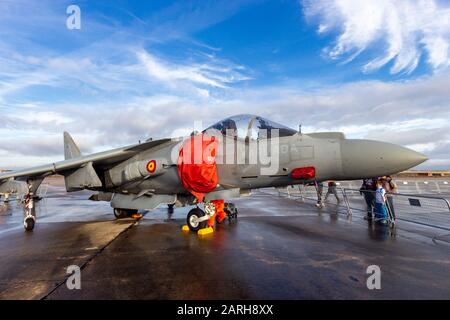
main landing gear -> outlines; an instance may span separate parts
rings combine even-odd
[[[225,203],[224,206],[224,211],[229,222],[230,223],[236,220],[237,220],[238,212],[237,208],[236,207],[233,203]],[[222,220],[220,220],[218,215],[216,215],[216,223],[220,224],[224,221]]]
[[[196,232],[207,227],[208,225],[208,220],[213,216],[216,222],[217,223],[221,224],[224,220],[220,221],[218,215],[216,215],[216,211],[215,207],[211,202],[205,203],[205,211],[197,207],[190,210],[187,216],[187,225],[189,228],[189,230]],[[223,209],[229,222],[231,222],[237,219],[238,212],[236,206],[231,203],[225,203],[224,207]]]
[[[136,209],[128,209],[114,208],[114,215],[116,218],[117,219],[129,218],[138,213],[138,210]]]

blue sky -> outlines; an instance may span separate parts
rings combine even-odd
[[[313,1],[100,1],[0,1],[0,167],[13,168],[57,160],[62,157],[62,131],[69,130],[86,153],[130,143],[149,137],[175,136],[191,131],[195,120],[203,120],[205,126],[227,116],[238,113],[257,113],[294,127],[301,123],[306,131],[336,130],[345,132],[348,137],[377,139],[401,144],[425,153],[432,159],[421,167],[442,169],[450,167],[450,95],[449,84],[450,3],[446,1],[390,1],[323,0]],[[68,30],[66,8],[72,4],[78,5],[81,11],[81,30]]]

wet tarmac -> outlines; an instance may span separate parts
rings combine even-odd
[[[270,192],[258,191],[248,198],[234,200],[239,210],[239,219],[236,223],[220,225],[214,234],[201,238],[192,233],[184,233],[180,230],[189,208],[178,208],[170,217],[165,207],[146,214],[140,222],[129,219],[115,221],[108,203],[87,201],[88,192],[66,194],[61,186],[50,186],[46,198],[38,203],[36,208],[38,217],[36,229],[28,234],[22,230],[22,207],[15,202],[6,205],[0,204],[0,299],[399,299],[450,299],[450,231],[406,221],[399,221],[395,231],[388,227],[372,224],[363,219],[363,213],[355,210],[349,218],[345,207],[330,205],[320,210],[311,202],[284,198]],[[69,290],[66,286],[66,267],[77,264],[81,269],[81,290]],[[366,283],[369,276],[366,272],[369,265],[378,265],[381,269],[381,290],[368,290]]]

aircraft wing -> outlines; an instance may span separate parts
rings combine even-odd
[[[79,152],[78,148],[74,143],[71,137],[66,132],[64,136],[66,160],[61,161],[49,164],[0,174],[0,183],[13,179],[18,180],[32,178],[43,178],[50,175],[57,174],[83,167],[87,164],[90,163],[96,167],[102,167],[106,168],[116,163],[121,162],[130,158],[139,152],[150,149],[164,143],[171,141],[171,139],[163,139],[145,142],[125,147],[83,156]]]

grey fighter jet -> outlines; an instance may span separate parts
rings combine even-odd
[[[230,199],[249,194],[252,189],[303,184],[327,180],[352,180],[393,174],[415,166],[427,160],[424,155],[401,146],[370,140],[346,139],[342,132],[325,132],[305,134],[256,115],[237,115],[218,122],[202,132],[183,139],[168,139],[152,140],[129,146],[89,155],[83,155],[69,134],[64,132],[64,150],[65,160],[37,167],[0,174],[0,193],[19,181],[25,181],[27,185],[27,205],[32,208],[33,197],[45,177],[56,174],[64,176],[66,191],[71,192],[86,189],[98,191],[90,200],[110,201],[116,218],[128,217],[141,209],[152,210],[163,204],[179,207],[203,202],[205,210],[194,208],[188,213],[187,224],[191,230],[195,231],[205,227],[207,222],[214,214],[209,204],[217,200]],[[195,136],[214,143],[213,147],[206,143],[208,161],[200,157],[200,161],[191,163],[190,151],[197,153],[192,142]],[[25,230],[32,230],[36,220],[35,214],[27,213],[24,219]],[[201,155],[205,154],[200,142]]]

